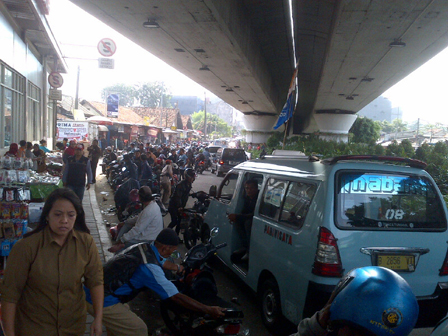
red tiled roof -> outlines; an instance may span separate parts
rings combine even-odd
[[[182,128],[181,127],[182,120],[178,117],[180,117],[180,110],[176,108],[177,109],[169,108],[159,108],[137,107],[133,107],[132,110],[144,119],[148,123],[156,126],[160,126],[164,128],[174,125],[178,128]]]
[[[137,124],[145,124],[144,119],[136,113],[130,108],[119,106],[118,114],[118,118],[108,118],[112,121],[119,122],[123,122]],[[83,105],[88,109],[90,104],[91,108],[92,107],[104,116],[107,117],[107,106],[104,102],[86,101],[82,101]]]

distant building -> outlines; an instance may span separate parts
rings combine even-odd
[[[196,96],[172,96],[170,102],[171,106],[178,109],[182,115],[190,115],[194,113],[204,109],[204,102]]]
[[[232,125],[234,124],[234,108],[225,102],[221,100],[214,102],[212,102],[207,99],[207,113],[215,114],[220,118],[224,120],[227,124]]]
[[[395,119],[402,119],[402,114],[398,108],[392,108],[392,104],[390,100],[382,96],[380,96],[362,109],[357,113],[360,116],[364,116],[370,119],[377,121],[386,121],[391,122]]]

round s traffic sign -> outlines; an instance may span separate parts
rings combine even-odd
[[[63,78],[61,74],[57,72],[51,72],[48,77],[48,83],[54,88],[60,88],[63,84]]]
[[[100,40],[97,47],[99,52],[102,56],[109,57],[113,56],[116,51],[116,45],[114,41],[112,39],[108,38],[104,38]]]

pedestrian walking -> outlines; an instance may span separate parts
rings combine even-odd
[[[75,146],[75,155],[68,158],[67,163],[64,170],[62,179],[64,186],[65,186],[73,190],[80,199],[82,201],[85,189],[89,190],[92,182],[92,172],[90,162],[90,160],[83,155],[83,151],[84,147],[81,143]]]
[[[89,153],[89,157],[91,165],[92,175],[92,183],[96,183],[96,171],[99,159],[101,156],[101,150],[98,144],[98,139],[97,141],[96,139],[92,141],[92,145],[87,148],[87,149]]]

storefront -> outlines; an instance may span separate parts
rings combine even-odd
[[[46,139],[49,147],[52,148],[54,143],[55,117],[53,113],[53,101],[48,99],[49,87],[47,78],[50,72],[66,73],[66,67],[54,37],[44,15],[48,13],[48,1],[40,0],[33,1],[25,0],[21,3],[22,9],[32,15],[33,19],[27,20],[27,27],[21,27],[20,13],[12,14],[18,10],[13,3],[4,3],[0,0],[0,40],[1,44],[0,53],[0,129],[4,130],[0,135],[0,154],[4,153],[12,142],[18,142],[23,139],[27,141],[36,142],[42,139]],[[33,31],[39,31],[42,35],[27,33]]]

